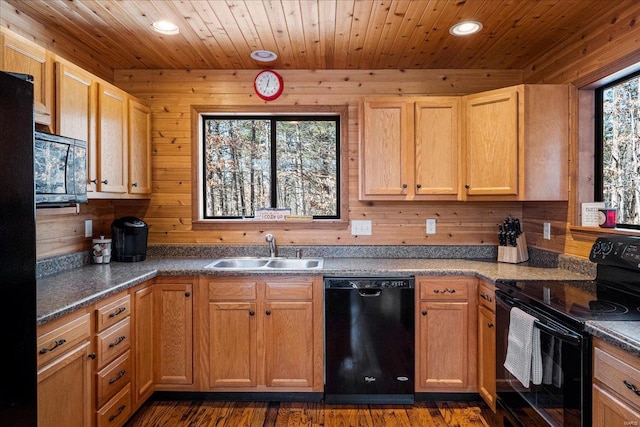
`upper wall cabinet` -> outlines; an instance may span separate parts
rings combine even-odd
[[[151,111],[149,107],[132,98],[129,98],[128,117],[128,162],[129,184],[129,193],[136,194],[151,194]]]
[[[464,188],[459,193],[467,200],[510,200],[527,201],[568,200],[568,156],[569,94],[567,85],[520,85],[464,97],[465,119],[465,169]]]
[[[3,28],[0,33],[0,69],[4,71],[33,75],[34,91],[34,110],[35,122],[47,126],[51,126],[53,122],[52,118],[53,74],[53,62],[45,49]]]
[[[127,193],[128,189],[127,130],[127,94],[114,86],[100,82],[98,86],[98,117],[97,121],[98,139],[98,175],[97,179],[98,191],[104,193]]]
[[[363,121],[360,137],[360,200],[401,200],[456,199],[458,190],[459,111],[460,99],[456,97],[425,97],[423,98],[375,98],[365,99],[361,104],[361,116]]]

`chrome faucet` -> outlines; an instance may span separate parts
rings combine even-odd
[[[269,244],[270,257],[277,257],[277,253],[278,251],[275,237],[271,234],[267,234],[265,237],[265,241]]]

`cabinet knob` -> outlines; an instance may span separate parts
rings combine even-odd
[[[98,180],[97,179],[93,179],[89,181],[92,182],[90,183],[97,184],[98,182]]]
[[[138,187],[138,183],[137,182],[133,182],[135,183],[132,183],[132,187]]]
[[[424,310],[420,313],[424,316],[428,315],[427,314],[427,311],[425,310]]]
[[[190,292],[185,292],[185,297],[190,297],[191,293],[190,295]]]
[[[88,357],[89,358],[93,360],[97,357],[95,352],[93,352],[89,354]]]
[[[104,179],[106,180],[101,181],[102,184],[107,185],[108,185],[108,180]]]
[[[487,324],[488,328],[493,328],[494,324],[492,322],[488,322]]]
[[[465,189],[469,190],[468,189],[470,188],[470,185],[469,184],[465,184]]]
[[[256,313],[252,310],[248,312],[250,313],[249,314],[250,316],[254,316],[255,314]]]
[[[271,315],[271,311],[269,310],[267,310],[266,313],[267,316]]]
[[[417,184],[416,186],[418,190],[419,189],[421,188],[421,184]]]
[[[405,183],[406,184],[402,184],[402,188],[405,189],[409,186]]]

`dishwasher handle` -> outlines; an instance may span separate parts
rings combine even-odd
[[[382,289],[358,289],[358,294],[362,297],[378,297],[382,294]]]

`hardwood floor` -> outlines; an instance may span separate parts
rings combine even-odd
[[[442,427],[469,427],[478,426],[491,427],[495,425],[493,414],[483,402],[420,402],[413,405],[327,405],[322,403],[268,402],[173,401],[148,401],[132,418],[124,427],[196,427],[283,426],[374,427],[380,426],[401,427],[433,426]]]

